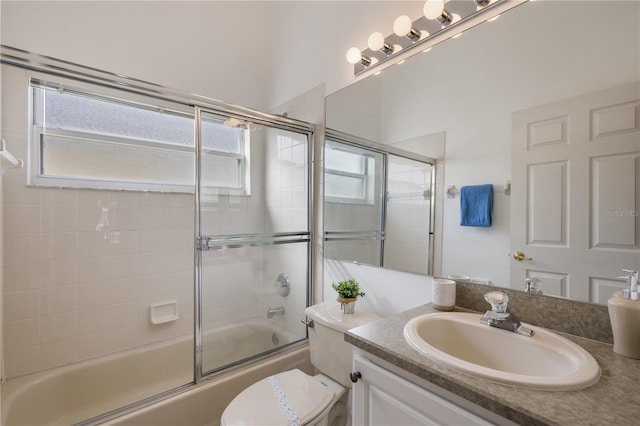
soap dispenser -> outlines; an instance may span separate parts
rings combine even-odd
[[[628,287],[621,291],[615,293],[608,301],[608,308],[613,334],[614,343],[613,348],[614,352],[627,357],[636,359],[640,359],[640,302],[638,292],[638,271],[623,269],[628,275],[618,278],[623,278],[627,280]]]

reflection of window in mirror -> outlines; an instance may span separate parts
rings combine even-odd
[[[363,204],[374,205],[375,160],[374,156],[370,153],[358,148],[346,146],[333,141],[327,141],[325,153],[325,199],[335,202]]]

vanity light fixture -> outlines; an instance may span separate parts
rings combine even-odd
[[[372,62],[370,58],[363,56],[359,48],[355,47],[351,47],[351,48],[347,50],[346,56],[347,60],[350,64],[354,64],[354,65],[359,63],[365,66],[365,67],[371,65]]]
[[[426,1],[423,7],[423,12],[426,18],[430,20],[437,20],[443,27],[448,25],[452,22],[453,18],[451,14],[444,7],[444,0],[426,0]]]
[[[486,0],[460,1],[426,0],[423,6],[423,15],[412,21],[408,15],[402,15],[396,18],[393,24],[393,33],[385,37],[381,32],[375,32],[370,35],[368,41],[368,49],[361,50],[357,47],[351,47],[346,54],[347,61],[354,66],[354,76],[372,75],[387,67],[402,61],[417,53],[430,50],[433,46],[453,37],[458,36],[466,30],[498,16],[502,13],[529,0]]]
[[[405,37],[413,42],[418,40],[422,37],[421,33],[412,26],[413,24],[410,18],[406,15],[400,15],[394,22],[393,28],[395,34],[400,37]]]
[[[382,33],[378,32],[374,32],[369,36],[368,41],[368,46],[370,50],[376,51],[380,51],[387,55],[391,55],[394,51],[394,47],[386,43],[385,39]]]
[[[479,8],[487,6],[491,1],[492,0],[474,0],[476,4],[478,7]]]

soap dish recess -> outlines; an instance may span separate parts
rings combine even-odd
[[[175,321],[179,318],[177,305],[177,301],[169,301],[167,302],[159,303],[150,305],[150,320],[152,324],[161,324],[169,322]]]

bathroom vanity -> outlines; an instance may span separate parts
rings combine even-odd
[[[404,326],[412,319],[421,315],[438,312],[430,303],[346,332],[345,340],[355,346],[354,371],[360,371],[361,376],[354,385],[353,424],[387,423],[392,419],[378,416],[390,415],[413,424],[425,424],[427,419],[434,419],[441,424],[510,424],[535,425],[602,425],[606,424],[627,425],[637,424],[640,402],[637,385],[640,381],[640,360],[629,359],[614,353],[610,344],[566,334],[558,333],[583,348],[595,358],[601,369],[601,376],[598,382],[584,389],[567,391],[532,390],[512,386],[462,373],[430,360],[408,344],[403,335]],[[379,404],[384,404],[384,411],[374,408]]]

